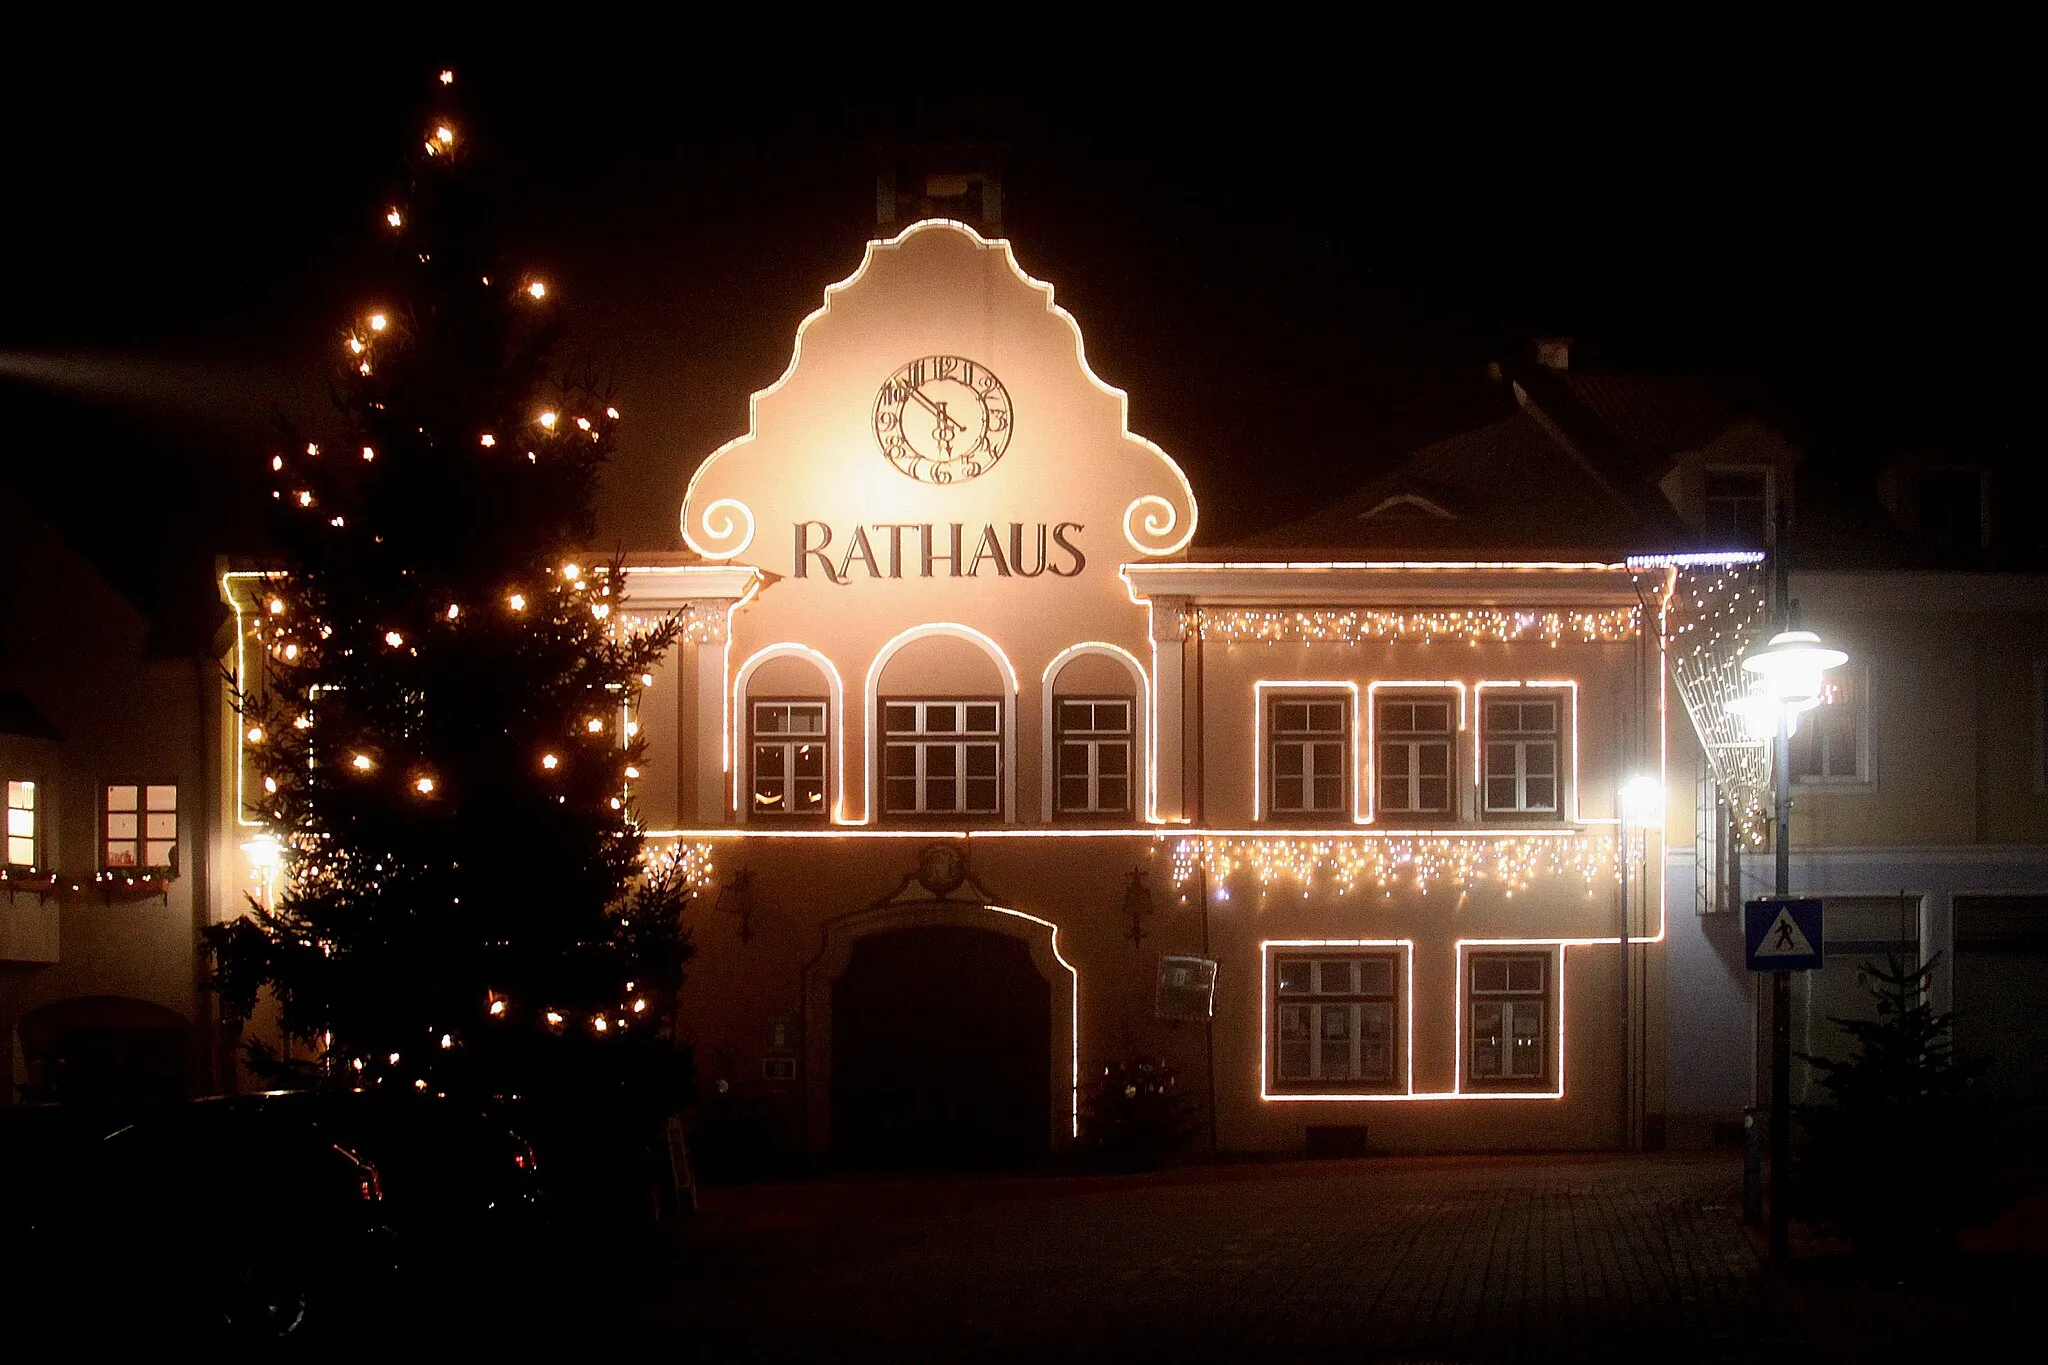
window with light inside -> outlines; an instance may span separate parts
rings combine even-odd
[[[828,757],[827,704],[823,699],[753,701],[750,710],[751,735],[750,816],[768,819],[791,817],[823,817],[829,811],[826,798]]]
[[[9,780],[6,784],[7,808],[7,865],[18,868],[34,868],[39,865],[37,787],[32,780]]]
[[[889,700],[882,701],[883,814],[890,816],[997,816],[1001,815],[1001,702],[994,700]]]
[[[1347,768],[1349,700],[1344,695],[1275,697],[1268,702],[1268,814],[1279,817],[1345,816],[1349,813]]]
[[[1557,814],[1561,799],[1561,698],[1496,699],[1489,695],[1481,709],[1483,770],[1481,787],[1486,814]]]
[[[1055,704],[1057,735],[1057,810],[1063,816],[1128,816],[1132,811],[1133,731],[1133,700],[1127,697],[1059,697]]]
[[[1823,704],[1798,715],[1790,742],[1790,770],[1795,782],[1805,785],[1857,784],[1868,780],[1867,755],[1868,690],[1867,671],[1854,663],[1837,671],[1826,680]]]
[[[1469,958],[1470,1053],[1467,1068],[1468,1080],[1480,1088],[1541,1084],[1548,1075],[1551,959],[1547,954],[1474,953]]]
[[[174,784],[115,783],[104,786],[103,815],[103,866],[106,870],[164,872],[175,870],[178,833],[178,790]]]
[[[1396,1078],[1397,1004],[1400,974],[1398,956],[1392,952],[1277,954],[1273,960],[1274,1038],[1273,1075],[1278,1088],[1312,1089],[1330,1086],[1367,1089],[1389,1086]]]
[[[1374,745],[1377,812],[1397,816],[1449,816],[1454,812],[1452,775],[1455,747],[1456,698],[1448,696],[1382,697],[1376,701]]]

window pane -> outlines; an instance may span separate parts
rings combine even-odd
[[[969,733],[982,734],[993,734],[998,732],[998,722],[999,708],[993,705],[980,704],[964,707],[966,714],[965,728]]]
[[[914,813],[916,809],[916,784],[914,779],[891,777],[884,780],[884,810],[889,813]]]
[[[1527,781],[1525,809],[1536,811],[1547,811],[1556,809],[1557,803],[1555,778],[1546,777],[1538,778],[1532,777]]]
[[[170,867],[174,860],[174,844],[167,842],[149,842],[146,848],[146,867]]]
[[[809,704],[790,707],[789,728],[794,733],[816,736],[825,734],[825,707],[821,704]]]
[[[32,838],[19,837],[10,835],[8,842],[7,860],[10,864],[18,866],[27,866],[35,863],[34,842]]]
[[[106,788],[106,809],[110,811],[135,811],[138,807],[139,799],[138,787],[131,785],[113,785]]]
[[[1290,743],[1276,746],[1274,753],[1274,770],[1277,777],[1298,777],[1303,774],[1305,759],[1305,746]]]
[[[787,729],[788,708],[776,705],[756,705],[755,710],[755,726],[757,734],[781,734]]]
[[[959,810],[958,785],[954,779],[949,778],[928,779],[924,785],[924,809],[931,812],[953,812]]]
[[[1543,989],[1544,960],[1536,957],[1506,958],[1507,990],[1537,992]]]
[[[800,778],[823,778],[825,755],[824,746],[817,744],[794,745],[794,760],[791,766],[792,774]]]
[[[1503,1075],[1503,1045],[1502,1006],[1497,1003],[1475,1003],[1472,1012],[1472,1074],[1479,1078],[1497,1078]]]
[[[1350,994],[1353,990],[1353,964],[1348,961],[1325,961],[1316,964],[1318,977],[1318,991],[1323,994]]]
[[[780,745],[760,745],[755,747],[755,770],[757,781],[781,778],[784,774],[785,749]]]
[[[887,733],[914,733],[917,729],[917,708],[912,705],[890,704],[884,707],[884,728]]]
[[[1485,785],[1486,804],[1490,811],[1510,811],[1516,808],[1515,778],[1511,777],[1490,777]]]
[[[1060,745],[1059,774],[1063,777],[1077,777],[1084,778],[1088,775],[1090,746],[1085,743],[1068,742]]]
[[[1064,730],[1084,730],[1092,728],[1092,707],[1086,702],[1061,702],[1059,726]]]
[[[34,811],[25,809],[10,808],[7,813],[7,832],[9,836],[27,837],[34,834]]]
[[[805,779],[797,784],[800,808],[805,811],[823,810],[824,796],[822,780],[811,780]]]
[[[1448,775],[1449,763],[1449,751],[1447,746],[1440,744],[1426,744],[1417,746],[1417,772],[1424,777],[1442,777]]]
[[[1393,989],[1393,963],[1389,958],[1371,958],[1359,962],[1360,982],[1359,993],[1371,995],[1391,994]]]
[[[1098,791],[1099,808],[1107,812],[1117,812],[1129,810],[1128,781],[1122,777],[1105,777],[1100,780]]]
[[[949,778],[958,774],[959,748],[953,745],[930,745],[923,748],[926,778]]]
[[[1307,709],[1306,704],[1297,702],[1279,702],[1274,705],[1273,727],[1279,732],[1300,733],[1308,728]]]
[[[106,865],[111,868],[136,867],[138,858],[137,844],[132,841],[110,841],[107,845]]]
[[[1503,776],[1511,777],[1515,774],[1516,746],[1510,743],[1489,742],[1484,747],[1486,773],[1488,777]]]
[[[1000,808],[997,782],[992,778],[969,778],[966,784],[965,811],[977,814],[996,814]]]
[[[1418,798],[1415,808],[1419,813],[1446,813],[1449,808],[1448,782],[1445,778],[1429,777],[1418,782]]]
[[[965,746],[966,774],[972,777],[993,777],[997,771],[997,751],[993,745],[978,744]]]
[[[1405,811],[1411,807],[1410,785],[1405,776],[1383,778],[1380,787],[1379,803],[1382,808],[1393,811]]]
[[[153,839],[175,839],[177,832],[177,818],[175,813],[163,813],[151,812],[146,815],[146,837]]]
[[[917,769],[917,746],[906,744],[890,744],[885,747],[885,776],[892,778],[909,778],[915,776]]]
[[[151,785],[146,788],[146,808],[151,811],[175,811],[177,807],[177,787],[173,785]]]
[[[1313,963],[1303,960],[1282,960],[1277,969],[1279,991],[1284,994],[1308,992],[1311,988]]]
[[[1126,744],[1117,742],[1104,742],[1097,747],[1097,771],[1106,776],[1123,776],[1127,774],[1129,765],[1129,748]]]
[[[1343,725],[1343,704],[1335,701],[1320,701],[1311,704],[1309,708],[1309,722],[1312,729],[1318,732],[1327,733],[1341,732]]]
[[[138,815],[131,813],[126,814],[108,814],[106,831],[108,839],[134,840],[138,835]]]
[[[1416,704],[1414,708],[1415,729],[1439,733],[1446,732],[1450,730],[1450,708],[1447,702],[1427,702]]]
[[[1061,777],[1060,782],[1060,800],[1062,811],[1084,811],[1088,809],[1089,791],[1086,775],[1078,777]]]
[[[929,734],[958,734],[960,727],[960,707],[954,704],[927,703],[923,705],[924,717],[923,732]]]
[[[1300,777],[1281,777],[1274,782],[1273,809],[1281,811],[1299,811],[1304,809],[1304,783]]]
[[[1343,805],[1340,779],[1335,777],[1319,777],[1313,780],[1313,790],[1314,810],[1322,812],[1332,812],[1341,810]]]
[[[1494,992],[1505,990],[1508,982],[1506,958],[1480,956],[1472,960],[1472,986],[1475,991]]]
[[[1121,733],[1129,732],[1131,726],[1130,713],[1130,703],[1123,701],[1096,703],[1095,712],[1095,723],[1098,730]]]
[[[1547,741],[1528,742],[1524,747],[1524,771],[1531,776],[1553,776],[1556,771],[1555,745]]]

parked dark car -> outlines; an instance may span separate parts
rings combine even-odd
[[[544,1204],[537,1162],[531,1145],[502,1119],[476,1105],[447,1098],[399,1092],[357,1090],[275,1093],[218,1101],[251,1112],[311,1124],[338,1145],[373,1165],[381,1178],[384,1220],[397,1233],[401,1262],[408,1273],[433,1273],[451,1264],[471,1265],[520,1252],[540,1229]]]
[[[10,1207],[0,1232],[12,1264],[0,1267],[46,1313],[63,1314],[78,1345],[100,1336],[167,1333],[175,1339],[206,1326],[256,1340],[290,1336],[313,1320],[342,1324],[388,1294],[396,1264],[397,1241],[388,1227],[378,1170],[300,1115],[232,1102],[201,1101],[135,1110],[28,1108],[0,1111],[0,1158],[16,1171],[36,1170],[39,1178],[16,1183],[30,1194]]]

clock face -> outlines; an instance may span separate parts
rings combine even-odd
[[[1005,450],[1014,425],[1009,395],[998,378],[980,364],[958,356],[932,356],[911,361],[889,377],[878,394],[873,416],[875,434],[885,456],[902,473],[926,483],[947,484],[974,478],[993,466]]]

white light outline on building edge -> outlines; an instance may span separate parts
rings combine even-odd
[[[876,752],[881,739],[877,714],[879,676],[890,658],[902,648],[919,639],[941,636],[964,638],[978,645],[999,667],[1010,692],[1004,710],[1002,755],[1004,823],[1016,823],[1016,711],[1021,695],[1019,677],[1006,652],[992,637],[973,627],[954,622],[930,622],[904,629],[882,646],[868,668],[864,684],[863,817],[849,824],[872,825],[876,819],[873,791]]]
[[[1068,1112],[1070,1137],[1079,1137],[1079,1027],[1078,970],[1064,957],[1059,944],[1060,926],[1053,922],[1017,909],[986,903],[983,908],[1029,921],[1044,926],[1051,931],[1050,947],[1054,958],[1070,975],[1070,1082]]]
[[[1102,641],[1084,641],[1064,648],[1048,663],[1042,675],[1041,812],[1047,824],[1055,818],[1057,771],[1055,765],[1054,713],[1056,705],[1054,690],[1057,672],[1074,659],[1090,654],[1115,658],[1127,668],[1137,682],[1140,692],[1137,709],[1138,723],[1143,729],[1136,739],[1147,762],[1143,819],[1158,821],[1157,806],[1153,697],[1154,687],[1141,662],[1125,647]]]
[[[1415,944],[1412,939],[1269,939],[1260,941],[1260,1098],[1264,1101],[1302,1101],[1385,1102],[1428,1098],[1414,1093],[1414,975]],[[1271,1059],[1271,1002],[1272,950],[1303,948],[1388,948],[1401,948],[1405,955],[1403,974],[1405,1069],[1402,1091],[1391,1092],[1272,1093],[1268,1067]]]
[[[746,687],[753,673],[763,664],[775,658],[788,657],[805,659],[821,667],[828,683],[832,731],[827,749],[833,768],[834,802],[831,813],[832,824],[840,824],[843,818],[845,786],[844,744],[844,687],[838,669],[828,656],[812,647],[796,642],[785,641],[765,646],[748,657],[733,677],[731,692],[733,724],[736,728],[745,724],[747,706]],[[742,766],[735,761],[730,766],[733,811],[736,819],[747,819],[751,814],[751,803],[742,799]],[[736,733],[732,741],[735,755],[744,742]]]

